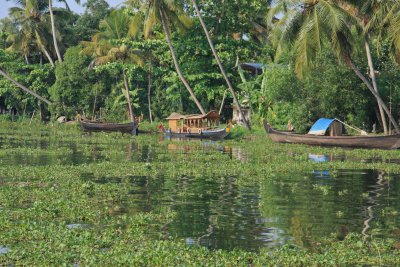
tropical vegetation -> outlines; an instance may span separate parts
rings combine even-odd
[[[188,113],[205,113],[209,110],[233,106],[252,109],[251,124],[258,125],[265,117],[283,127],[290,120],[298,130],[305,131],[319,116],[335,117],[364,129],[387,133],[391,130],[398,130],[398,120],[400,91],[396,82],[399,75],[398,56],[400,47],[397,33],[400,14],[398,1],[369,1],[313,0],[302,1],[290,0],[249,0],[230,3],[223,1],[217,5],[212,1],[192,1],[129,0],[117,8],[110,7],[105,0],[89,0],[84,4],[86,11],[80,15],[70,10],[67,0],[55,7],[53,1],[35,0],[15,1],[15,6],[9,10],[9,16],[0,21],[1,72],[2,76],[0,104],[2,112],[21,117],[41,114],[42,120],[51,120],[63,115],[72,120],[78,114],[109,120],[121,121],[142,115],[151,121],[163,119],[173,111]],[[31,78],[39,72],[47,72],[40,79],[47,85],[39,92]],[[259,75],[242,69],[241,64],[246,63],[260,63]],[[244,125],[250,128],[250,123],[241,115]],[[23,105],[21,98],[33,98]]]
[[[265,118],[278,129],[293,125],[296,132],[306,132],[319,117],[336,118],[369,132],[388,134],[399,131],[400,109],[400,2],[396,0],[219,0],[127,0],[114,8],[105,0],[5,0],[13,5],[5,18],[0,19],[0,256],[0,265],[153,266],[185,265],[238,266],[400,266],[399,193],[399,152],[332,149],[317,147],[277,145],[266,139],[261,127]],[[233,108],[242,127],[233,127],[226,142],[173,142],[154,135],[125,136],[117,133],[92,135],[83,135],[75,125],[54,123],[59,118],[71,121],[83,116],[90,119],[114,122],[132,121],[141,116],[140,130],[154,132],[158,123],[174,112],[189,114],[205,114],[211,110],[219,111],[223,122],[230,123]],[[72,2],[83,6],[85,11],[79,15],[69,7]]]

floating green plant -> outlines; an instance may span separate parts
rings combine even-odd
[[[224,141],[163,141],[161,134],[144,134],[137,137],[115,133],[83,134],[76,125],[20,125],[0,122],[0,161],[4,163],[0,168],[0,265],[51,265],[108,266],[113,265],[146,266],[188,265],[237,266],[291,266],[400,265],[400,253],[397,247],[400,237],[396,235],[364,240],[363,236],[351,233],[341,242],[334,236],[326,237],[332,229],[320,229],[314,219],[324,223],[347,222],[353,213],[360,212],[359,207],[369,207],[379,219],[375,226],[380,234],[400,228],[396,219],[399,202],[394,200],[386,207],[375,206],[377,196],[385,194],[384,190],[398,190],[399,165],[391,162],[400,158],[400,151],[349,150],[277,144],[270,142],[261,131],[253,133],[244,132],[242,136]],[[258,247],[245,246],[207,249],[205,244],[218,237],[215,232],[221,233],[219,241],[237,235],[237,240],[248,238]],[[184,238],[172,230],[184,224],[194,230]],[[309,159],[310,154],[327,155],[330,161],[314,162]],[[207,226],[203,229],[198,226],[202,222]],[[324,232],[317,236],[312,235],[317,231]],[[352,205],[340,206],[343,201]],[[276,244],[265,249],[265,244]],[[362,232],[358,227],[353,231]],[[289,226],[283,229],[282,223]]]

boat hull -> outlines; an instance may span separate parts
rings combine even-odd
[[[400,147],[400,134],[398,134],[387,136],[322,136],[306,135],[297,134],[290,132],[285,132],[276,130],[269,126],[267,122],[264,122],[264,127],[270,139],[275,142],[282,143],[304,144],[318,146],[324,146],[345,147],[354,148],[377,149],[396,149]]]
[[[138,124],[137,122],[125,123],[104,123],[98,122],[84,121],[80,121],[80,123],[82,130],[89,132],[116,132],[127,133],[135,135],[137,135],[138,129]]]
[[[200,133],[179,133],[168,131],[164,131],[164,135],[170,137],[185,138],[189,138],[208,139],[223,139],[229,134],[226,130],[225,127],[224,129],[206,130],[204,130]]]

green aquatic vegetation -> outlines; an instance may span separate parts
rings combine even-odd
[[[54,155],[58,154],[60,155],[64,155],[72,153],[72,150],[68,148],[62,147],[55,150],[49,149],[34,148],[34,149],[26,147],[18,147],[16,148],[3,148],[0,152],[0,157],[3,157],[11,154],[20,154],[34,156],[34,155],[43,154]]]
[[[162,135],[140,135],[136,137],[114,133],[82,134],[77,126],[52,124],[48,125],[20,125],[0,123],[5,126],[1,131],[1,146],[5,151],[0,160],[5,160],[12,155],[18,156],[13,164],[4,164],[0,168],[0,245],[10,249],[0,257],[1,264],[44,265],[128,265],[163,266],[167,265],[274,266],[322,266],[351,265],[369,263],[373,265],[398,265],[400,256],[396,244],[398,237],[363,241],[361,236],[351,234],[341,243],[334,238],[323,240],[310,240],[311,245],[308,249],[294,242],[276,249],[262,249],[258,252],[250,252],[239,249],[229,251],[221,250],[210,250],[200,246],[198,242],[189,247],[182,238],[169,235],[167,230],[176,219],[186,214],[174,206],[192,205],[202,199],[215,214],[209,217],[210,224],[217,228],[219,222],[226,218],[217,216],[225,202],[241,202],[243,196],[235,191],[258,187],[260,196],[252,205],[267,218],[275,218],[284,212],[272,205],[276,199],[285,203],[296,203],[300,198],[311,206],[318,198],[320,212],[330,220],[345,220],[352,212],[332,204],[350,199],[356,206],[368,201],[374,194],[352,188],[352,182],[339,187],[344,170],[357,170],[360,174],[367,170],[378,170],[383,173],[383,181],[396,182],[395,173],[400,173],[398,165],[384,162],[342,161],[314,162],[309,159],[309,154],[331,154],[336,157],[354,157],[369,159],[372,153],[332,149],[274,144],[262,134],[255,133],[251,138],[232,139],[224,142],[197,141],[183,142],[160,140]],[[295,208],[292,215],[292,228],[288,230],[293,236],[307,228],[307,218],[312,218],[315,214],[302,213],[300,208]],[[390,223],[392,229],[396,229],[396,208],[382,210],[384,223]],[[33,159],[46,155],[59,160],[47,161],[43,164],[31,164],[23,155]],[[329,185],[323,178],[315,178],[315,171],[329,171]],[[148,203],[147,208],[134,204],[138,199]],[[156,205],[166,200],[173,201],[174,205]],[[162,194],[163,189],[175,193],[171,195]],[[302,183],[293,183],[299,176]],[[395,159],[396,153],[390,152],[390,157]],[[221,196],[230,196],[227,201]],[[213,196],[215,189],[220,193]],[[304,192],[313,196],[309,199]]]
[[[325,196],[329,194],[330,188],[326,186],[316,185],[314,185],[314,189],[319,191]]]

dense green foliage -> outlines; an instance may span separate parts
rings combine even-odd
[[[368,34],[377,81],[380,96],[397,119],[400,91],[397,85],[400,69],[396,62],[396,42],[394,26],[397,22],[397,5],[377,4],[373,10],[371,0],[363,5],[350,1],[345,4],[332,1],[311,4],[307,0],[303,6],[304,12],[300,12],[295,2],[246,0],[233,2],[223,1],[218,5],[211,1],[202,1],[198,3],[213,39],[217,51],[241,102],[250,107],[253,112],[252,124],[258,125],[264,117],[279,127],[284,127],[290,121],[298,131],[305,131],[318,117],[335,117],[368,130],[375,124],[378,129],[382,128],[382,121],[373,95],[366,89],[372,82],[366,83],[350,69],[352,63],[364,73],[370,72],[364,47],[364,40]],[[44,62],[56,61],[49,21],[48,2],[43,0],[29,0],[25,2],[16,1],[16,8],[10,9],[10,16],[0,21],[1,68],[24,85],[54,102],[54,106],[46,107],[21,91],[0,76],[2,109],[11,110],[18,116],[41,114],[43,119],[63,115],[72,120],[77,114],[120,121],[127,120],[126,100],[122,100],[124,84],[121,73],[126,72],[134,113],[149,118],[150,109],[154,119],[162,119],[172,112],[198,113],[196,106],[176,74],[169,49],[157,14],[146,9],[146,2],[129,1],[115,12],[104,0],[92,0],[85,3],[86,11],[80,16],[64,8],[55,8],[54,12],[59,46],[65,60],[56,63],[54,68]],[[169,3],[165,11],[170,20],[170,30],[180,65],[195,94],[206,110],[219,109],[227,87],[215,61],[190,0]],[[237,67],[244,62],[266,63],[265,74],[258,76]],[[168,8],[182,6],[190,17],[174,22],[174,15]],[[299,28],[313,25],[307,33],[298,34]],[[383,20],[381,16],[390,9],[393,15]],[[319,16],[325,16],[325,21],[315,19]],[[368,22],[363,27],[361,19]]]
[[[54,71],[49,65],[44,65],[34,64],[26,65],[23,61],[17,54],[5,52],[4,50],[0,50],[0,68],[4,68],[8,70],[9,74],[13,76],[15,80],[23,84],[29,84],[31,89],[32,90],[41,95],[47,97],[49,96],[49,87],[55,82]],[[46,111],[47,107],[32,96],[25,93],[13,84],[5,79],[0,79],[0,104],[2,109],[16,111],[21,117],[28,116],[36,111],[42,119],[46,119],[47,117]]]
[[[160,266],[189,265],[236,266],[345,266],[362,265],[397,266],[400,262],[397,210],[381,210],[381,224],[394,233],[390,238],[370,238],[353,233],[338,238],[335,234],[322,240],[306,239],[310,246],[305,248],[301,238],[276,249],[262,249],[258,252],[210,250],[200,246],[189,246],[176,237],[162,235],[163,230],[178,214],[167,206],[146,212],[136,207],[128,212],[124,204],[132,199],[132,179],[145,177],[147,185],[159,188],[164,183],[173,188],[188,186],[184,177],[192,177],[201,185],[195,193],[201,199],[209,193],[202,183],[207,179],[229,180],[227,185],[245,189],[249,184],[268,183],[274,185],[260,192],[261,198],[269,200],[277,194],[289,195],[285,201],[294,201],[301,190],[296,184],[282,180],[283,176],[312,173],[316,170],[329,170],[333,177],[341,170],[377,170],[390,181],[390,174],[400,174],[399,164],[389,164],[399,158],[399,152],[329,149],[298,146],[275,145],[259,135],[261,122],[266,119],[274,126],[285,129],[290,121],[297,132],[306,132],[315,120],[321,117],[338,118],[368,131],[395,127],[400,118],[400,33],[400,5],[398,0],[337,1],[333,0],[196,0],[219,56],[241,104],[252,110],[251,123],[256,127],[252,131],[234,127],[226,146],[238,146],[247,152],[251,162],[229,159],[219,150],[203,153],[187,153],[203,147],[195,143],[159,142],[159,136],[139,136],[135,142],[128,137],[115,134],[82,136],[76,127],[51,123],[61,115],[72,121],[78,115],[109,121],[129,121],[128,100],[136,117],[142,115],[147,120],[160,121],[173,112],[199,113],[199,109],[177,73],[178,64],[204,110],[230,110],[232,98],[205,36],[191,0],[128,0],[122,5],[113,8],[104,0],[87,0],[84,14],[77,14],[65,7],[53,7],[55,22],[53,31],[48,0],[8,0],[16,5],[9,10],[9,16],[0,20],[0,127],[2,159],[7,159],[0,171],[0,265],[104,265]],[[337,193],[321,183],[306,189],[326,204],[319,211],[331,211],[325,220],[339,220],[345,212],[337,209],[335,203],[344,199],[371,201],[371,195],[356,188],[353,195],[344,190]],[[310,216],[295,208],[290,232],[293,237],[309,235]],[[310,162],[309,157],[315,153],[349,159],[324,162]],[[255,206],[272,219],[278,212],[261,201]],[[18,82],[53,103],[49,106],[22,90]],[[261,63],[262,70],[244,70],[244,62]],[[143,122],[140,129],[154,131],[156,123]],[[184,201],[190,201],[192,196],[183,190],[180,194]],[[20,120],[22,125],[8,124],[8,120]],[[179,62],[173,62],[172,44]],[[165,153],[170,147],[179,153]],[[51,121],[46,127],[38,120]],[[11,163],[12,159],[17,159],[18,168]],[[172,42],[166,41],[169,32]],[[61,57],[56,54],[59,46]]]

